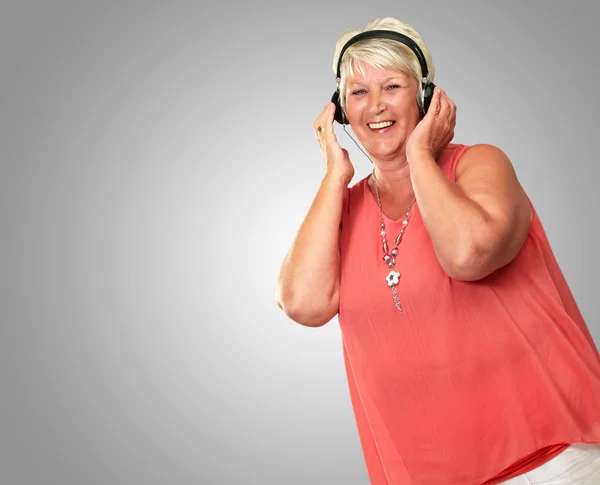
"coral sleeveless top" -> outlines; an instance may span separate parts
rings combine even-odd
[[[512,262],[478,282],[463,282],[449,278],[439,264],[416,203],[411,212],[410,221],[398,250],[396,270],[402,274],[397,289],[403,312],[399,313],[385,278],[390,270],[383,260],[377,203],[367,184],[367,177],[345,191],[342,216],[339,320],[351,400],[370,481],[374,485],[492,485],[528,471],[551,459],[573,442],[600,443],[600,355],[558,265],[536,212],[532,220],[530,230],[522,250]],[[440,170],[454,183],[456,163],[467,146],[451,144],[439,161]],[[394,241],[402,223],[383,216],[389,241]]]

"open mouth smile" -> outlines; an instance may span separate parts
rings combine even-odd
[[[367,124],[370,129],[375,132],[382,133],[388,130],[395,122],[396,121],[387,120],[389,121],[384,121],[373,123],[369,123]]]

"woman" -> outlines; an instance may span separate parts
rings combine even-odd
[[[506,155],[494,146],[483,144],[469,147],[450,143],[454,134],[456,107],[446,93],[432,84],[434,71],[427,45],[411,26],[392,18],[378,18],[366,26],[367,35],[349,30],[337,42],[333,67],[338,77],[338,92],[313,124],[326,166],[325,175],[312,205],[281,268],[276,302],[292,320],[307,326],[321,326],[338,314],[350,393],[371,484],[439,484],[454,485],[554,483],[569,484],[600,483],[600,355],[554,257],[541,224]],[[340,146],[333,130],[333,119],[349,123],[373,163],[373,173],[348,189],[354,171],[347,152]]]

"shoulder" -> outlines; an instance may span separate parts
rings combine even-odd
[[[368,190],[368,180],[371,174],[369,174],[352,185],[350,185],[345,189],[344,194],[344,198],[347,202],[351,199],[355,199],[358,197],[363,197],[365,193],[365,190]]]
[[[496,146],[489,144],[476,144],[466,148],[457,162],[455,175],[457,185],[461,187],[465,193],[480,202],[487,200],[494,202],[498,206],[504,206],[507,211],[512,209],[524,214],[528,214],[527,221],[531,221],[533,214],[527,195],[521,185],[511,161],[505,152]]]
[[[344,189],[342,204],[342,218],[341,225],[346,217],[350,216],[353,211],[352,209],[357,205],[359,205],[365,196],[365,190],[368,190],[368,181],[369,175],[368,175],[362,179],[361,179],[352,185],[350,185]]]
[[[481,173],[493,171],[499,171],[508,172],[514,174],[514,169],[510,160],[506,153],[498,147],[490,144],[481,143],[470,146],[463,146],[463,150],[457,162],[455,175],[457,183],[467,170],[472,171],[473,168],[477,167]]]
[[[368,183],[368,180],[371,174],[369,173],[368,175],[363,178],[359,180],[354,184],[348,187],[348,190],[352,193],[356,193],[364,190]]]

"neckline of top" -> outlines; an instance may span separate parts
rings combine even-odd
[[[372,204],[377,212],[379,212],[379,207],[376,200],[375,195],[371,192],[368,181],[372,175],[371,172],[363,181],[364,185],[364,189],[368,194],[369,199],[372,201]],[[404,215],[397,219],[393,219],[387,216],[382,209],[382,215],[385,221],[392,223],[390,224],[395,224],[399,223],[405,219]],[[416,200],[411,210],[411,214],[414,212],[418,211],[418,203]],[[414,217],[411,215],[410,218]]]

